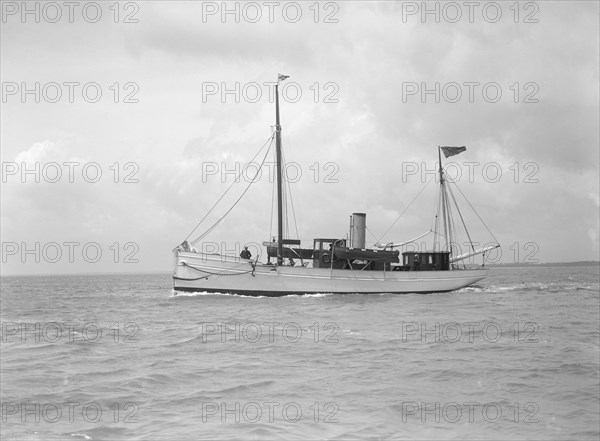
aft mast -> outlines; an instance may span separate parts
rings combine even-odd
[[[446,158],[456,155],[466,150],[466,146],[438,146],[439,173],[440,181],[440,200],[436,219],[439,219],[439,215],[441,214],[444,227],[444,234],[446,246],[446,250],[450,252],[450,263],[454,263],[479,254],[483,254],[500,246],[493,234],[473,207],[472,207],[478,217],[496,242],[496,245],[491,245],[476,250],[460,210],[452,192],[451,188],[447,185],[443,170],[441,159],[441,153],[443,152]],[[456,238],[456,232],[453,221],[451,207],[453,202],[468,240],[471,250],[458,256],[452,256],[453,248],[453,242]],[[436,221],[436,228],[435,232],[437,238],[438,232],[438,226]]]
[[[449,249],[448,222],[448,214],[446,210],[447,202],[445,187],[443,170],[441,158],[441,148],[442,147],[438,146],[439,168],[440,188],[440,192],[442,211],[442,219],[444,227],[445,249],[451,252],[451,249]]]
[[[281,141],[281,130],[279,110],[279,95],[278,88],[280,82],[288,78],[288,76],[278,74],[278,80],[276,86],[276,124],[275,128],[276,136],[276,158],[277,190],[278,224],[278,237],[277,260],[277,265],[283,265],[283,207],[282,174],[282,164]]]

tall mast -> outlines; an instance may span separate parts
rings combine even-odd
[[[438,148],[439,168],[440,184],[441,199],[442,211],[442,216],[444,227],[444,234],[445,236],[446,250],[450,249],[449,248],[448,239],[448,225],[446,208],[447,202],[443,172],[441,157],[441,148],[439,145]]]
[[[283,228],[282,201],[283,197],[282,192],[282,182],[281,137],[281,131],[279,111],[279,95],[278,90],[279,82],[283,76],[279,74],[276,86],[276,124],[275,128],[276,134],[276,158],[277,180],[277,196],[278,218],[278,240],[277,263],[279,265],[283,265]]]
[[[441,158],[441,148],[442,147],[438,146],[438,157],[439,169],[440,185],[443,185],[443,172]]]

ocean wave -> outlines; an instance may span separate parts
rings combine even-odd
[[[10,299],[10,320],[15,321],[35,303],[44,304],[56,297],[55,305],[66,305],[64,311],[51,307],[34,319],[43,323],[74,319],[101,323],[108,330],[115,321],[139,323],[138,343],[125,343],[108,332],[100,340],[58,344],[22,342],[16,335],[2,346],[3,401],[11,403],[101,403],[108,419],[90,425],[79,412],[75,425],[65,419],[58,424],[23,424],[19,414],[7,415],[9,424],[3,424],[2,439],[79,440],[130,439],[357,439],[578,439],[597,435],[598,393],[598,289],[594,274],[557,273],[553,271],[498,271],[485,282],[454,292],[429,295],[336,295],[325,293],[284,297],[270,301],[241,300],[232,294],[173,292],[169,297],[169,280],[139,278],[132,292],[130,276],[105,277],[87,285],[90,296],[74,295],[67,277],[50,289],[33,290],[22,297],[8,290],[2,295]],[[436,423],[429,417],[424,424],[417,413],[403,423],[403,403],[462,403],[499,403],[504,417],[493,425],[483,419],[480,405],[471,424],[466,408],[459,423]],[[235,323],[296,323],[303,332],[283,334],[281,326],[254,343],[230,333]],[[120,423],[112,424],[114,402],[122,409],[128,402],[139,405],[139,424],[120,424],[128,412],[120,413]],[[256,402],[263,406],[263,419],[253,425],[244,420],[243,405]],[[302,406],[302,420],[293,424],[285,421],[281,412],[285,404],[293,402]],[[529,402],[539,403],[539,424],[520,424],[531,412],[523,407]],[[201,334],[201,323],[221,323],[227,336]],[[334,402],[340,424],[323,423],[330,411],[323,405]],[[202,405],[216,404],[220,410],[203,422]],[[278,402],[273,425],[268,421],[266,402]],[[460,341],[447,342],[453,336],[451,323],[459,323],[462,334]],[[494,326],[485,334],[483,328],[488,321],[502,327],[497,342]],[[226,423],[221,422],[221,409],[229,411]],[[315,408],[319,408],[319,422],[315,422]],[[229,424],[236,415],[242,422]],[[514,422],[516,406],[520,420]]]

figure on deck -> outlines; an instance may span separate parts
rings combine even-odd
[[[414,271],[420,271],[421,265],[420,256],[419,254],[415,254],[414,257],[414,261],[413,265]]]
[[[240,256],[241,258],[246,259],[250,259],[252,255],[250,251],[249,252],[247,245],[246,247],[245,245],[244,250],[241,251]]]

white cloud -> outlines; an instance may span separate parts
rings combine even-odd
[[[37,162],[46,162],[47,157],[56,152],[56,146],[52,141],[46,140],[42,142],[35,143],[28,149],[18,154],[15,159],[15,163],[25,163],[29,165],[34,164]]]

